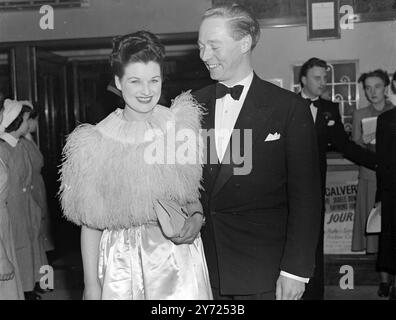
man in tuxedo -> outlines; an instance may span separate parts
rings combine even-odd
[[[302,65],[299,77],[302,89],[300,95],[309,102],[310,111],[315,124],[319,154],[322,194],[323,200],[325,195],[327,165],[326,156],[329,145],[341,153],[348,159],[360,165],[375,169],[376,165],[376,159],[375,154],[370,152],[351,141],[346,133],[340,116],[338,104],[321,98],[326,89],[328,64],[325,61],[317,58],[311,58]],[[323,201],[322,205],[321,226],[318,247],[316,253],[316,265],[314,277],[311,280],[304,295],[304,299],[311,300],[319,300],[324,298],[324,261],[323,247],[324,225],[324,216],[325,210]]]
[[[202,201],[207,221],[202,233],[211,282],[215,299],[301,299],[306,285],[313,273],[315,256],[320,226],[321,196],[317,143],[312,118],[306,103],[301,97],[261,79],[254,73],[251,64],[251,52],[259,40],[260,28],[256,19],[244,8],[238,5],[217,7],[207,10],[201,23],[198,42],[201,59],[209,70],[211,78],[219,82],[194,92],[195,97],[207,110],[203,119],[208,163],[204,167]],[[243,150],[243,162],[241,162],[241,150]]]

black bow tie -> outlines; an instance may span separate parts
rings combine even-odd
[[[233,87],[228,87],[223,84],[219,83],[217,83],[216,86],[216,99],[219,99],[224,97],[225,95],[230,94],[233,99],[238,101],[242,93],[244,86],[242,85],[237,85]]]
[[[310,104],[311,106],[311,103],[314,107],[318,108],[320,103],[319,100],[320,99],[313,100],[309,98],[305,98],[305,100],[307,100]]]

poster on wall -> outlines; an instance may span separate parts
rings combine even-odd
[[[326,187],[325,200],[324,242],[324,254],[357,254],[351,251],[352,235],[357,189],[357,181],[343,181],[341,182],[328,182]]]
[[[339,12],[340,4],[339,0],[307,0],[307,36],[308,40],[316,40],[335,39],[339,39],[341,35],[340,25],[339,20]]]

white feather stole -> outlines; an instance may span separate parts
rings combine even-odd
[[[201,187],[202,167],[202,142],[200,136],[200,126],[203,110],[188,91],[180,95],[174,100],[170,109],[160,106],[156,106],[149,120],[141,121],[127,121],[123,119],[122,110],[118,109],[95,126],[87,124],[79,126],[69,135],[63,151],[63,163],[60,170],[61,180],[60,198],[65,217],[78,225],[82,224],[97,229],[112,229],[127,228],[157,221],[153,206],[155,199],[164,199],[175,200],[182,206],[199,200],[199,191]],[[172,130],[177,134],[194,133],[195,139],[189,141],[189,162],[184,164],[183,150],[182,145],[187,146],[185,142],[172,138]],[[156,135],[152,141],[147,140],[154,129]],[[163,158],[160,152],[152,152],[160,150],[163,145],[165,151]],[[175,157],[175,149],[179,157],[173,161]],[[171,147],[175,142],[175,148]]]

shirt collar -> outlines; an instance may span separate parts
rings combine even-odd
[[[388,110],[389,109],[393,108],[394,106],[392,102],[386,99],[385,101],[384,108],[380,111],[381,113]],[[368,105],[376,110],[372,103],[368,103],[370,104]]]
[[[19,140],[14,137],[8,133],[2,133],[0,136],[0,138],[7,142],[9,145],[15,148],[16,147]]]
[[[253,79],[254,73],[252,70],[246,77],[236,83],[235,83],[231,86],[226,85],[228,87],[233,87],[237,85],[243,85],[244,87],[244,92],[245,90],[245,89],[250,87],[251,84]],[[222,81],[221,83],[225,85]]]
[[[304,88],[303,90],[302,88],[301,93],[302,98],[306,99],[310,99],[311,101],[315,101],[319,99],[319,97],[313,98],[313,99],[307,96],[305,93]]]

